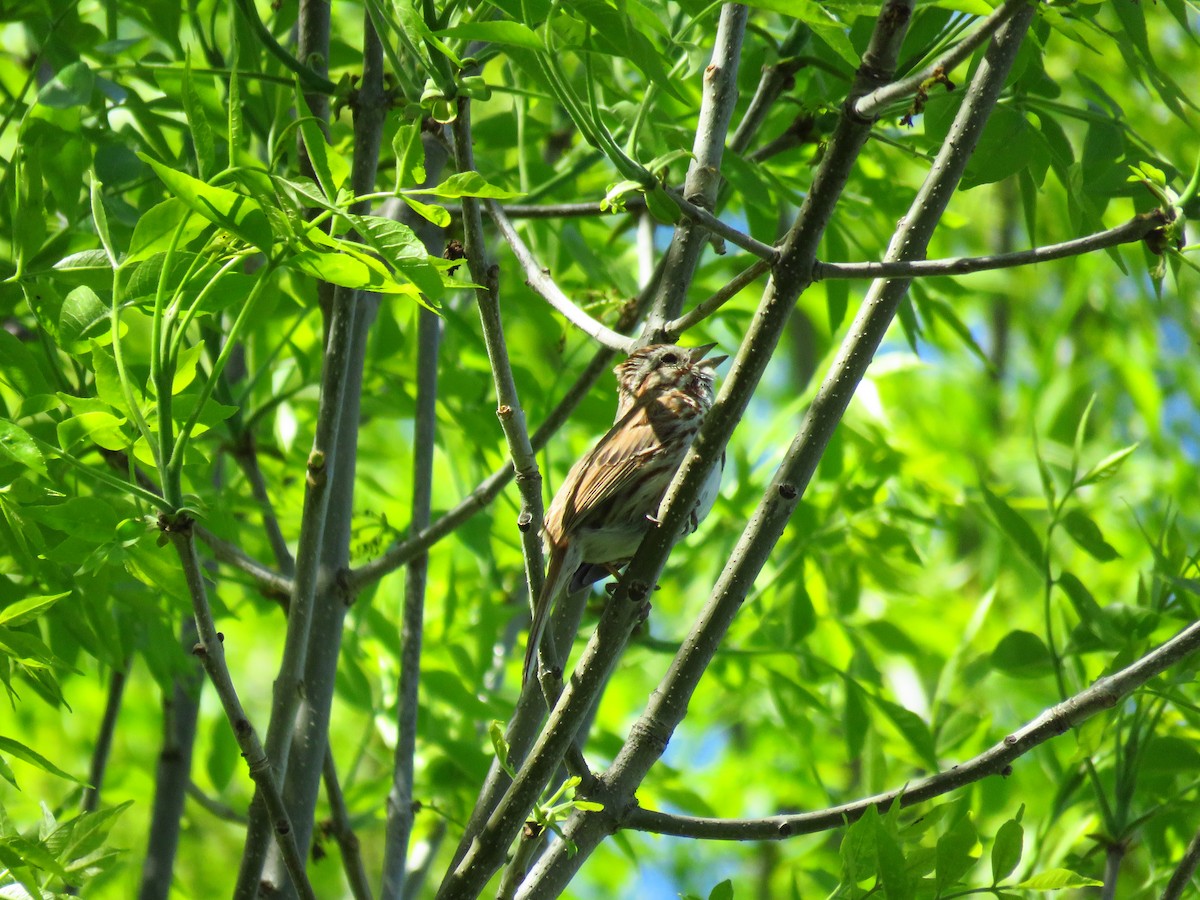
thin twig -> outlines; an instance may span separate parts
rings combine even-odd
[[[129,662],[127,659],[120,668],[114,668],[110,674],[108,695],[89,770],[89,783],[85,786],[81,801],[81,811],[91,812],[97,809],[115,733],[117,720],[121,709]]]
[[[1193,876],[1200,861],[1200,829],[1193,836],[1167,884],[1161,896],[1161,900],[1181,900],[1191,885]]]
[[[178,554],[192,601],[198,637],[193,653],[198,656],[221,703],[256,787],[256,795],[261,796],[295,890],[304,900],[316,900],[306,875],[303,858],[295,841],[290,821],[269,760],[255,730],[245,714],[232,681],[225,657],[222,635],[218,633],[212,615],[201,565],[196,552],[189,520],[179,515],[174,521],[164,523],[164,528]]]
[[[743,116],[729,142],[729,146],[732,151],[740,154],[745,152],[760,129],[779,96],[805,62],[797,53],[810,41],[811,28],[798,18],[780,43],[777,62],[764,67],[759,83]]]
[[[397,741],[394,753],[392,786],[387,799],[387,820],[381,892],[381,900],[398,900],[403,896],[408,854],[415,817],[414,794],[414,773],[418,718],[418,694],[428,563],[428,554],[421,554],[408,563],[406,574],[400,641],[400,669],[397,705]],[[417,390],[413,440],[412,497],[410,530],[415,534],[428,527],[431,515],[434,452],[437,429],[438,370],[441,320],[433,311],[422,308],[418,313]]]
[[[1061,736],[1096,715],[1112,709],[1120,700],[1200,648],[1200,623],[1194,623],[1128,667],[1094,682],[1090,687],[1047,710],[987,750],[965,762],[892,791],[822,810],[806,813],[740,820],[683,816],[638,808],[630,809],[621,821],[621,828],[711,840],[778,840],[832,829],[854,821],[873,806],[884,812],[897,800],[905,808],[933,799],[993,775],[1009,776],[1012,763],[1037,746]]]
[[[196,802],[199,806],[220,820],[239,825],[243,827],[247,824],[247,816],[243,813],[209,795],[198,787],[195,783],[189,781],[186,790],[186,795]]]
[[[609,349],[627,353],[632,351],[634,343],[631,339],[617,332],[595,319],[568,298],[551,277],[546,269],[539,264],[522,240],[500,206],[493,201],[488,201],[487,210],[516,257],[526,275],[526,283],[540,296],[578,328]]]
[[[262,470],[259,464],[256,440],[252,431],[248,429],[234,436],[236,443],[233,455],[250,487],[252,497],[259,507],[262,526],[279,571],[289,578],[294,569],[294,561],[275,514]]]
[[[241,548],[197,524],[193,529],[197,539],[207,546],[214,559],[242,572],[250,577],[261,592],[270,597],[289,597],[293,587],[292,580],[245,553]]]
[[[889,103],[915,93],[926,82],[940,73],[948,73],[968,57],[990,37],[1018,10],[1029,5],[1029,0],[1009,0],[980,22],[974,30],[944,54],[923,68],[901,79],[886,85],[856,99],[852,106],[853,113],[867,120],[874,120]]]
[[[686,313],[678,318],[667,323],[661,328],[667,340],[673,340],[714,313],[743,289],[770,270],[770,263],[760,259],[741,272],[709,297],[702,301]]]
[[[626,198],[623,210],[617,210],[604,206],[599,202],[587,202],[544,204],[505,204],[502,208],[505,215],[510,219],[576,218],[587,217],[603,217],[643,211],[647,205],[644,195],[636,195]]]
[[[665,190],[678,206],[683,214],[719,236],[772,264],[776,263],[780,257],[779,249],[766,244],[726,224],[707,210],[691,202],[677,189],[669,188]]]
[[[709,64],[704,71],[700,106],[690,162],[681,195],[707,213],[715,209],[722,178],[720,172],[727,135],[738,96],[737,79],[742,44],[748,13],[747,7],[732,2],[722,5]],[[651,311],[646,331],[653,339],[661,338],[663,323],[679,316],[703,251],[709,240],[709,232],[693,218],[685,218],[677,224],[666,254],[666,267],[659,294]]]
[[[355,900],[371,900],[373,894],[361,854],[360,843],[354,831],[338,775],[332,749],[327,742],[323,765],[323,782],[330,807],[330,831],[338,845],[341,853],[348,886]]]
[[[540,534],[543,514],[540,473],[515,384],[503,329],[499,301],[498,267],[487,263],[480,204],[476,198],[464,197],[462,203],[465,248],[468,267],[476,284],[475,292],[483,333],[496,390],[498,406],[497,413],[506,441],[521,499],[521,506],[517,524],[520,534],[531,604],[540,591],[544,577],[544,561]],[[458,100],[456,118],[453,126],[455,158],[459,172],[475,171],[470,119],[471,107],[469,100],[464,97]]]
[[[1116,227],[1056,244],[1008,253],[977,257],[924,260],[848,263],[815,262],[813,270],[813,280],[865,278],[907,278],[961,275],[990,270],[1022,266],[1065,258],[1138,241],[1169,224],[1166,214],[1159,208],[1138,215]]]

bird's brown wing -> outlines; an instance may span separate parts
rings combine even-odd
[[[547,514],[547,532],[556,540],[586,526],[603,512],[610,501],[628,488],[651,458],[660,441],[644,408],[634,408],[605,434],[591,451],[575,463],[556,495]]]

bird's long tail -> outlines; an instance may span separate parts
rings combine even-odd
[[[566,569],[567,558],[569,554],[567,548],[554,546],[550,550],[548,567],[545,581],[534,606],[528,640],[526,648],[522,678],[522,687],[536,674],[538,653],[556,597],[560,594],[571,571]]]

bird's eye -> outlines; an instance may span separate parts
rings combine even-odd
[[[671,352],[664,355],[661,359],[664,364],[669,365],[675,365],[679,363],[679,356],[675,353]]]

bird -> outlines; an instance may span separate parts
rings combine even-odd
[[[714,401],[714,368],[728,357],[706,357],[716,343],[691,348],[656,343],[636,350],[613,370],[617,378],[618,404],[614,425],[572,467],[546,510],[542,534],[548,561],[546,578],[534,606],[521,684],[525,685],[536,671],[538,653],[552,608],[560,595],[576,591],[618,570],[631,558],[650,527],[655,524],[663,497]],[[724,460],[712,469],[680,537],[695,530],[711,509],[718,493]]]

